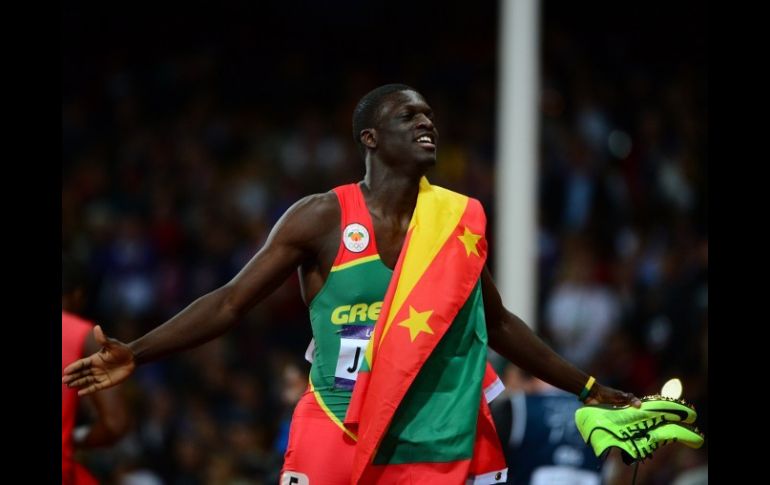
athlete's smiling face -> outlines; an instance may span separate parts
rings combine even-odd
[[[438,140],[438,132],[433,123],[433,111],[422,96],[414,91],[408,90],[398,92],[391,95],[382,103],[377,117],[376,136],[377,151],[380,158],[388,164],[403,165],[416,165],[424,169],[436,163],[436,152]]]

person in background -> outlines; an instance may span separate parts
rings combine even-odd
[[[575,411],[582,405],[573,395],[552,386],[534,377],[512,364],[508,364],[503,377],[507,393],[492,403],[491,410],[509,468],[507,484],[522,485],[547,485],[560,484],[583,485],[598,485],[602,483],[602,461],[595,456],[591,448],[583,442],[574,421]]]
[[[128,416],[127,407],[121,395],[120,387],[113,387],[92,394],[82,399],[78,397],[77,390],[62,384],[62,485],[83,485],[98,484],[97,480],[80,464],[75,459],[75,449],[93,447],[106,446],[114,443],[128,431]],[[62,370],[72,361],[99,351],[93,332],[94,324],[76,315],[84,308],[86,292],[86,274],[82,267],[70,256],[62,254]],[[93,411],[94,420],[91,424],[75,427],[78,410],[84,407]]]

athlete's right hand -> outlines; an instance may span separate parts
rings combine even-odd
[[[94,329],[94,336],[97,343],[102,347],[100,351],[70,364],[63,371],[62,383],[69,387],[78,389],[78,395],[83,396],[118,384],[129,377],[133,372],[136,366],[132,352],[127,345],[117,340],[105,336],[100,326],[96,325]]]

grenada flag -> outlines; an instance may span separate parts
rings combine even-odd
[[[474,471],[471,467],[477,431],[489,436],[489,424],[494,429],[482,392],[487,352],[487,337],[480,277],[487,255],[485,234],[486,218],[481,204],[476,200],[430,184],[422,177],[416,207],[377,322],[355,385],[345,424],[358,432],[358,439],[352,473],[352,483],[395,483],[446,484],[463,484]],[[494,478],[506,480],[500,470]],[[493,436],[498,451],[500,442]]]

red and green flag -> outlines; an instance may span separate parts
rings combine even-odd
[[[487,342],[480,277],[487,255],[485,234],[486,218],[481,204],[476,200],[430,184],[423,176],[409,229],[356,383],[345,424],[357,431],[358,438],[351,483],[391,482],[401,473],[417,474],[420,483],[464,483],[469,473],[478,422],[491,419],[482,406],[482,380],[486,366]]]

